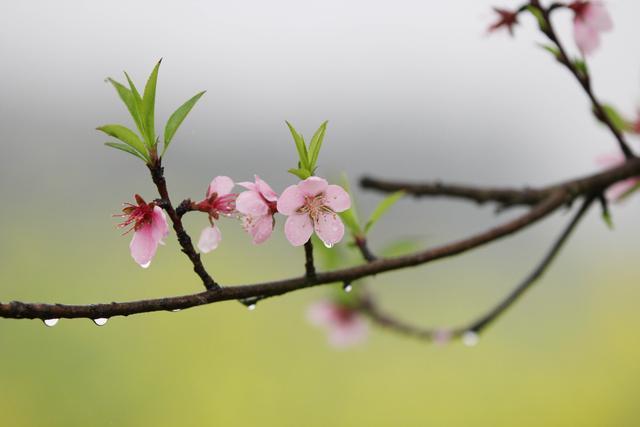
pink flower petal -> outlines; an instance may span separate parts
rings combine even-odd
[[[198,244],[198,249],[203,253],[207,253],[212,251],[216,249],[218,245],[221,240],[221,234],[219,228],[215,224],[211,227],[206,227],[202,232]]]
[[[350,319],[348,323],[343,323],[339,325],[335,325],[329,332],[329,343],[336,348],[345,348],[359,344],[365,341],[368,336],[369,328],[368,330],[368,325],[360,316],[354,315],[352,319]]]
[[[132,239],[130,245],[131,254],[136,263],[138,263],[141,267],[146,268],[149,266],[156,252],[159,240],[155,238],[152,224],[145,224],[136,231],[135,231]]]
[[[269,209],[267,204],[257,192],[253,191],[245,191],[238,196],[236,200],[236,208],[239,212],[243,214],[257,217],[265,215],[269,213]]]
[[[574,36],[577,46],[584,55],[589,55],[597,49],[600,43],[598,31],[581,20],[576,20],[574,23]]]
[[[211,196],[211,194],[215,193],[219,196],[223,196],[229,194],[235,185],[232,179],[226,176],[218,176],[213,179],[208,188],[207,197]]]
[[[280,213],[284,215],[293,215],[300,208],[304,205],[305,201],[304,195],[297,185],[293,185],[288,187],[287,187],[281,195],[277,202],[277,208]]]
[[[305,244],[311,236],[313,232],[313,225],[309,216],[305,214],[292,214],[287,219],[285,223],[285,234],[289,242],[294,246],[300,246]],[[282,200],[281,196],[280,200]]]
[[[589,22],[591,26],[598,30],[603,31],[609,31],[613,29],[613,22],[604,4],[600,1],[595,1],[590,4],[586,11],[584,19]]]
[[[253,219],[249,232],[252,235],[254,244],[260,244],[267,240],[271,236],[274,226],[274,220],[272,215],[268,214],[263,216]]]
[[[167,237],[169,230],[167,220],[165,214],[161,208],[157,206],[154,206],[152,217],[152,222],[151,226],[152,230],[152,238],[160,244],[164,244],[163,239]]]
[[[319,194],[324,192],[328,188],[328,183],[325,179],[318,177],[312,176],[298,183],[298,187],[303,194],[307,196],[314,197]]]
[[[248,190],[254,191],[258,191],[255,184],[251,182],[240,182],[236,184]]]
[[[324,204],[330,208],[335,212],[341,212],[345,211],[350,208],[351,204],[350,197],[348,193],[341,187],[337,185],[329,185],[326,190],[324,200]]]
[[[319,214],[315,224],[314,225],[316,233],[327,247],[331,247],[340,241],[344,235],[344,226],[337,214],[324,212]]]
[[[255,185],[257,190],[267,201],[272,202],[276,202],[278,198],[277,194],[265,181],[261,179],[255,174]]]
[[[330,301],[324,300],[315,303],[310,306],[307,311],[307,317],[310,323],[315,326],[322,327],[329,327],[334,323],[335,311],[333,304]]]

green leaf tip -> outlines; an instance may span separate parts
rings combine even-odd
[[[365,225],[364,230],[365,234],[369,232],[372,227],[393,205],[405,195],[405,191],[399,191],[392,194],[381,201],[372,213],[369,219]]]
[[[325,134],[328,121],[324,121],[316,131],[311,140],[308,147],[302,135],[298,133],[294,126],[289,121],[285,121],[286,124],[294,140],[294,141],[298,155],[298,168],[294,170],[307,170],[309,176],[313,175],[317,167],[317,162]]]
[[[164,155],[172,141],[175,134],[182,123],[198,101],[207,91],[201,91],[181,105],[170,117],[165,125],[164,136],[164,147],[162,153]]]

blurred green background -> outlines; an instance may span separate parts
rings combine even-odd
[[[105,139],[93,130],[102,123],[127,122],[126,111],[104,79],[127,69],[140,82],[162,56],[158,95],[159,121],[199,89],[209,90],[178,133],[166,161],[167,177],[174,200],[202,195],[213,175],[228,174],[240,182],[258,173],[280,191],[296,180],[285,173],[296,156],[283,121],[288,118],[307,136],[327,117],[330,121],[319,172],[331,178],[346,170],[354,181],[363,174],[506,185],[541,184],[595,171],[597,155],[615,150],[613,139],[591,119],[586,101],[574,81],[533,43],[541,41],[530,19],[513,40],[505,36],[484,37],[484,29],[492,19],[490,1],[322,1],[161,2],[116,0],[108,4],[76,1],[10,3],[0,17],[0,141],[0,299],[73,303],[109,302],[198,292],[201,286],[171,235],[148,271],[140,269],[128,255],[129,236],[122,238],[111,215],[136,192],[149,199],[155,194],[146,172],[136,160],[102,146]],[[10,426],[262,425],[267,426],[637,426],[640,422],[637,403],[640,390],[637,243],[640,232],[638,199],[613,208],[615,230],[608,230],[594,208],[543,280],[481,338],[479,345],[470,349],[457,342],[440,348],[374,328],[365,345],[340,352],[327,345],[325,334],[306,323],[306,308],[329,292],[319,288],[265,301],[252,313],[235,301],[182,311],[112,319],[102,328],[87,320],[63,320],[50,329],[37,320],[0,320],[0,424]],[[461,257],[368,280],[383,308],[417,324],[450,326],[466,322],[491,306],[533,267],[569,217],[562,212],[521,234]],[[418,236],[425,247],[462,237],[519,214],[516,210],[496,217],[491,208],[439,200],[403,200],[379,223],[370,240],[378,251],[399,236]],[[301,274],[304,254],[285,243],[280,222],[272,240],[256,248],[233,220],[222,220],[223,244],[204,261],[222,284],[243,284]],[[638,2],[608,2],[617,29],[603,38],[603,49],[590,61],[596,91],[630,116],[638,96]],[[364,212],[370,211],[380,196],[357,192]],[[194,237],[206,223],[204,218],[188,217],[186,225]],[[570,15],[558,20],[570,47]]]

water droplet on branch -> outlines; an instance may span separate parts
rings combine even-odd
[[[107,323],[109,319],[107,318],[95,318],[97,319],[92,319],[94,323],[98,326],[103,326]]]
[[[247,306],[247,309],[250,311],[254,311],[257,307],[258,306],[254,303],[255,304],[251,304]]]
[[[59,319],[57,318],[50,318],[52,319],[47,319],[43,320],[44,324],[48,327],[52,327],[56,325],[58,323]]]
[[[350,293],[353,289],[353,287],[351,283],[347,282],[345,282],[343,286],[343,290],[348,293]]]
[[[462,335],[462,340],[463,344],[469,347],[471,347],[476,346],[479,342],[479,335],[474,331],[467,331]]]

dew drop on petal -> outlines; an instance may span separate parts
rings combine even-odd
[[[49,319],[46,319],[43,321],[46,326],[48,327],[52,327],[56,325],[58,323],[59,319],[60,318],[53,318]]]
[[[107,318],[95,318],[97,319],[92,319],[94,323],[98,326],[103,326],[107,323],[109,319]]]
[[[351,283],[345,283],[343,286],[343,290],[348,293],[352,291],[353,289],[353,285],[352,287]]]
[[[145,269],[146,269],[150,266],[151,262],[150,260],[149,262],[148,262],[144,264],[140,264],[141,267]]]
[[[476,346],[479,342],[479,335],[474,331],[466,331],[463,335],[462,337],[462,341],[465,346],[471,347]]]
[[[326,248],[327,248],[331,249],[333,246],[333,244],[331,243],[323,242]]]
[[[254,311],[256,309],[257,305],[255,304],[251,304],[248,306],[247,307],[249,311]]]

